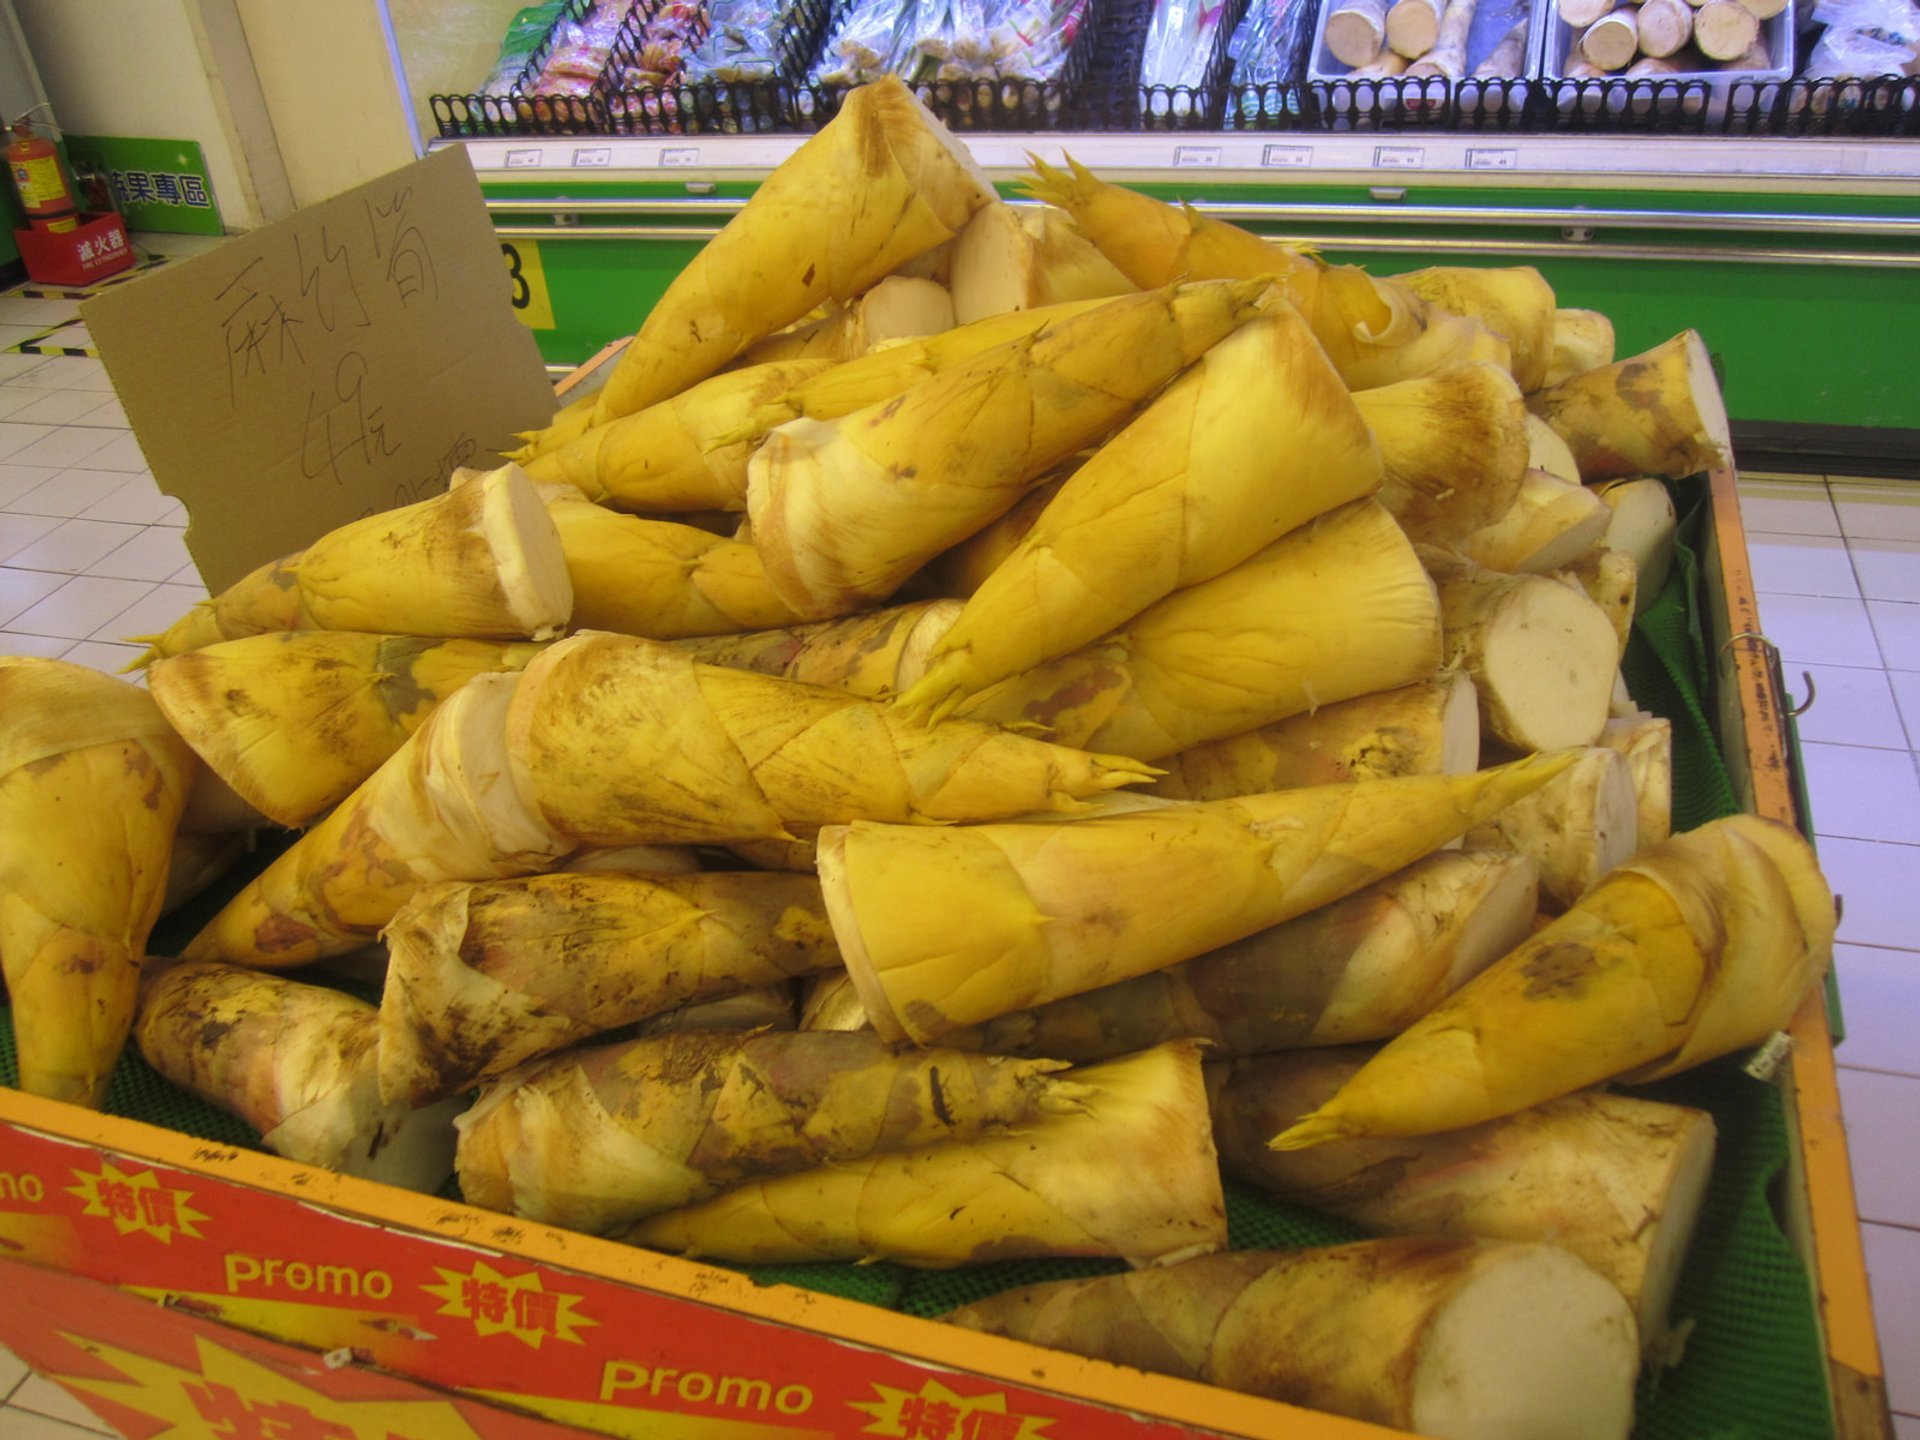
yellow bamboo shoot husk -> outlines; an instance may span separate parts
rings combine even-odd
[[[1476,363],[1360,392],[1354,397],[1379,446],[1386,476],[1378,498],[1416,541],[1445,544],[1462,538],[1505,515],[1518,496],[1529,464],[1525,401],[1509,375],[1497,365]]]
[[[1731,447],[1728,417],[1710,355],[1697,332],[1688,330],[1641,354],[1572,376],[1529,397],[1526,404],[1568,442],[1586,483],[1631,476],[1653,475],[1679,479],[1728,463]]]
[[[1537,269],[1530,266],[1499,268],[1439,266],[1396,275],[1394,282],[1449,313],[1478,320],[1509,345],[1512,374],[1522,392],[1530,393],[1544,385],[1552,357],[1556,308],[1554,290]]]
[[[1476,694],[1471,677],[1458,669],[1435,679],[1339,701],[1258,729],[1196,746],[1157,761],[1168,773],[1148,787],[1149,793],[1171,799],[1213,800],[1313,785],[1408,775],[1463,774],[1478,768],[1481,746]]]
[[[1308,520],[1376,491],[1382,479],[1379,455],[1360,412],[1296,311],[1282,303],[1224,339],[1070,476],[1011,555],[988,575],[939,645],[930,672],[900,702],[910,714],[943,714],[960,698],[1073,650],[1129,622],[1164,596],[1222,574]]]
[[[509,763],[504,741],[507,707],[522,676],[496,673],[476,676],[449,696],[380,768],[261,872],[203,927],[182,953],[189,959],[222,959],[263,968],[286,968],[370,944],[414,890],[436,881],[506,877],[551,868],[578,845],[552,833],[529,804]]]
[[[888,1039],[928,1043],[954,1030],[1187,960],[1342,897],[1430,853],[1558,773],[1572,758],[1536,757],[1472,775],[1368,781],[1072,820],[930,828],[865,823],[825,828],[817,841],[820,873],[837,940],[876,1029]],[[1189,905],[1179,897],[1205,892],[1206,905]]]
[[[1132,761],[1056,746],[968,721],[929,727],[894,720],[880,704],[843,692],[700,663],[680,649],[629,637],[587,632],[558,643],[529,668],[509,718],[508,742],[547,823],[582,844],[699,843],[795,838],[790,830],[860,817],[905,822],[972,821],[1041,810],[1073,808],[1081,798],[1147,778],[1154,772]]]
[[[1427,1134],[1476,1124],[1608,1080],[1643,1081],[1662,1077],[1758,1042],[1785,1025],[1830,963],[1835,926],[1833,898],[1805,840],[1786,824],[1738,814],[1671,838],[1615,870],[1575,905],[1383,1048],[1334,1098],[1274,1139],[1275,1148],[1290,1150],[1342,1137]]]
[[[200,763],[144,690],[86,667],[53,659],[0,657],[0,902],[0,950],[17,1052],[19,1089],[98,1109],[131,1026],[145,944],[161,909],[176,826]]]
[[[598,424],[669,398],[717,370],[754,341],[801,318],[824,301],[848,301],[911,259],[947,241],[995,192],[966,150],[898,78],[888,78],[851,90],[836,116],[763,181],[745,205],[670,284],[612,370],[594,412]]]
[[[1185,962],[956,1032],[945,1043],[989,1053],[1051,1057],[1084,1064],[1185,1036],[1201,1039],[1211,1059],[1303,1046],[1327,1046],[1390,1038],[1526,937],[1535,916],[1537,893],[1534,866],[1520,855],[1444,850],[1415,862],[1358,892]],[[822,996],[808,1029],[841,1026],[852,1005]]]
[[[390,756],[446,696],[477,674],[522,669],[542,647],[534,642],[447,640],[338,631],[293,631],[225,641],[152,664],[147,687],[174,728],[244,801],[277,825],[299,828],[339,802]]]
[[[1273,1151],[1265,1139],[1326,1101],[1369,1057],[1358,1048],[1267,1054],[1207,1067],[1215,1133],[1226,1173],[1296,1204],[1348,1218],[1376,1233],[1445,1235],[1554,1243],[1565,1247],[1614,1284],[1633,1307],[1644,1347],[1665,1337],[1670,1300],[1698,1220],[1716,1147],[1716,1125],[1706,1111],[1598,1091],[1581,1091],[1478,1126],[1431,1136],[1346,1140],[1295,1151]]]
[[[742,1186],[693,1207],[653,1216],[621,1237],[649,1247],[737,1262],[884,1259],[927,1269],[1051,1255],[1119,1257],[1135,1265],[1164,1264],[1225,1248],[1225,1204],[1207,1118],[1196,1045],[1180,1042],[1068,1074],[1086,1091],[1078,1110],[1038,1118],[1016,1133],[875,1156]]]
[[[573,593],[573,628],[583,630],[603,630],[664,640],[757,630],[796,623],[799,617],[776,595],[755,545],[690,525],[624,514],[590,500],[565,485],[542,486],[548,510],[563,551]]]
[[[752,1180],[1021,1129],[1048,1115],[1076,1113],[1089,1097],[1088,1087],[1056,1076],[1064,1064],[941,1051],[895,1052],[870,1033],[788,1032],[753,1035],[690,1033],[594,1047],[523,1067],[492,1085],[460,1123],[458,1166],[464,1196],[470,1203],[592,1233],[606,1233]]]
[[[831,421],[795,420],[774,430],[749,461],[748,509],[754,538],[777,590],[804,618],[829,618],[887,598],[927,560],[993,521],[1060,461],[1107,436],[1178,373],[1255,314],[1269,287],[1256,281],[1186,285],[1118,298],[934,376],[893,399]]]
[[[386,1098],[419,1104],[498,1076],[515,1065],[608,1030],[696,1002],[840,965],[816,879],[811,876],[723,872],[670,875],[595,871],[473,883],[450,882],[423,887],[406,902],[381,934],[390,956],[381,1005],[380,1089]]]
[[[1138,1273],[1030,1285],[976,1301],[942,1317],[966,1328],[1344,1415],[1393,1431],[1460,1440],[1626,1440],[1632,1425],[1639,1350],[1632,1312],[1613,1285],[1557,1245],[1425,1237],[1388,1238],[1288,1251],[1238,1251]]]
[[[1102,640],[993,686],[961,703],[960,716],[1002,724],[1030,726],[1059,743],[1154,760],[1206,741],[1252,729],[1330,703],[1431,676],[1441,665],[1439,610],[1432,586],[1405,535],[1377,503],[1362,499],[1291,531],[1223,574],[1171,594]],[[1326,623],[1329,614],[1347,617],[1338,625]]]
[[[937,599],[864,612],[838,619],[738,635],[683,640],[677,644],[703,662],[774,675],[803,684],[830,686],[871,699],[899,694],[924,675],[932,649],[962,610],[960,600]]]
[[[745,509],[747,458],[758,435],[738,433],[753,414],[800,383],[831,368],[827,360],[798,360],[759,365],[714,376],[662,402],[590,429],[571,442],[527,462],[526,473],[536,482],[565,482],[591,499],[621,510],[646,513]]]
[[[143,1057],[167,1081],[238,1117],[259,1132],[265,1148],[292,1160],[416,1191],[434,1192],[452,1175],[455,1149],[454,1116],[467,1106],[464,1095],[422,1109],[381,1101],[377,1073],[377,1012],[368,1002],[332,989],[228,964],[188,962],[163,966],[142,985],[136,1034]]]

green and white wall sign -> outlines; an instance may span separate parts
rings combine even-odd
[[[193,140],[69,135],[64,140],[78,179],[90,172],[104,177],[111,189],[112,201],[132,231],[219,235],[225,232],[200,143]],[[83,193],[82,200],[91,208],[95,202]]]

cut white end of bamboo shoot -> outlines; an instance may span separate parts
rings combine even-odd
[[[1671,833],[1672,757],[1672,730],[1670,721],[1647,713],[1608,720],[1598,743],[1626,756],[1636,797],[1638,841],[1642,849],[1667,839]]]
[[[1480,80],[1517,79],[1524,74],[1526,45],[1529,29],[1528,21],[1523,19],[1506,34],[1495,48],[1472,70],[1472,78]]]
[[[1719,68],[1726,70],[1765,70],[1773,67],[1772,54],[1764,26],[1750,48],[1740,56],[1720,63]]]
[[[1638,12],[1631,8],[1612,10],[1595,21],[1582,34],[1578,43],[1581,54],[1596,67],[1608,73],[1618,72],[1630,64],[1638,52]]]
[[[1404,74],[1410,64],[1406,58],[1384,48],[1372,63],[1352,69],[1347,78],[1357,80],[1380,80],[1394,78]]]
[[[1759,21],[1754,12],[1738,0],[1708,0],[1694,14],[1693,41],[1702,54],[1713,60],[1731,60],[1743,55],[1752,47],[1759,35]]]
[[[918,338],[952,329],[957,322],[954,302],[946,287],[930,279],[893,276],[882,280],[864,294],[853,308],[853,333],[849,344],[854,354],[864,353],[898,340]]]
[[[1324,39],[1328,50],[1340,63],[1352,67],[1367,66],[1378,57],[1386,41],[1387,6],[1384,0],[1337,0],[1324,22]]]
[[[1618,668],[1615,630],[1604,613],[1582,594],[1550,578],[1485,573],[1439,583],[1449,661],[1463,664],[1474,678],[1479,694],[1483,727],[1493,737],[1523,752],[1592,745],[1608,717],[1609,696]]]
[[[1677,519],[1670,491],[1664,483],[1648,476],[1603,482],[1593,487],[1612,515],[1602,542],[1609,549],[1629,555],[1634,560],[1638,579],[1634,613],[1642,613],[1659,595],[1666,582],[1675,553]]]
[[[955,1324],[1345,1415],[1403,1432],[1465,1440],[1626,1440],[1640,1352],[1632,1312],[1614,1285],[1556,1245],[1399,1237],[1287,1252],[1241,1251],[1133,1274],[1037,1285],[977,1301],[943,1317]]]
[[[1644,56],[1662,58],[1674,55],[1686,45],[1692,36],[1694,12],[1686,0],[1642,0],[1638,14],[1639,48]]]
[[[1600,312],[1588,309],[1561,307],[1555,311],[1552,351],[1545,382],[1547,386],[1555,385],[1577,374],[1611,364],[1615,355],[1615,332],[1610,318]]]
[[[1438,39],[1444,6],[1443,0],[1394,0],[1385,20],[1385,36],[1387,45],[1396,53],[1410,60],[1419,59],[1433,49]]]
[[[1448,0],[1433,44],[1417,62],[1410,65],[1407,72],[1410,77],[1423,78],[1443,77],[1450,80],[1457,80],[1466,72],[1467,45],[1478,0]]]
[[[1581,483],[1577,462],[1564,439],[1536,415],[1528,413],[1526,427],[1529,449],[1528,468],[1545,471],[1570,483]]]
[[[1471,847],[1510,850],[1530,858],[1537,865],[1543,894],[1563,907],[1570,907],[1607,873],[1636,854],[1638,805],[1629,764],[1622,752],[1598,746],[1589,748],[1575,765],[1539,790],[1513,803],[1489,822],[1467,833],[1466,842]]]
[[[1503,517],[1465,537],[1460,546],[1469,559],[1487,568],[1511,573],[1546,574],[1562,568],[1590,550],[1603,537],[1613,516],[1604,501],[1583,486],[1539,469],[1528,469],[1514,503]]]
[[[1616,0],[1557,0],[1556,8],[1561,21],[1576,30],[1584,30],[1613,9]]]

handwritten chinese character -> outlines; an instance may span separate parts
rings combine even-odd
[[[196,175],[180,175],[182,197],[188,206],[203,208],[211,207],[212,202],[206,191],[203,177]]]
[[[302,446],[302,469],[309,480],[330,473],[337,483],[344,483],[338,462],[356,457],[364,466],[397,452],[398,446],[387,440],[381,405],[369,404],[365,391],[369,364],[358,351],[351,351],[341,357],[334,370],[334,392],[332,402],[323,402],[319,393],[309,396]]]
[[[222,318],[228,359],[230,399],[237,403],[240,382],[251,376],[262,376],[289,359],[302,360],[298,329],[303,322],[292,316],[276,296],[262,288],[265,274],[255,271],[263,262],[256,257],[214,298],[227,304]]]
[[[153,175],[155,198],[157,202],[170,205],[176,205],[180,203],[179,177],[170,173],[158,172]]]
[[[323,329],[331,333],[343,322],[363,328],[373,323],[358,292],[347,245],[334,243],[326,226],[322,225],[317,236],[301,233],[295,235],[295,265],[300,278],[300,293],[303,299],[310,299],[315,316]]]
[[[368,201],[367,212],[376,257],[386,260],[385,277],[394,287],[404,307],[421,298],[431,301],[437,298],[437,275],[425,237],[407,217],[406,209],[412,195],[409,188],[401,190],[385,207]]]

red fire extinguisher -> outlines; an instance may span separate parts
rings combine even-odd
[[[34,133],[31,110],[12,122],[13,142],[5,149],[9,171],[31,227],[50,232],[68,232],[78,227],[76,194],[56,147],[51,141]]]

